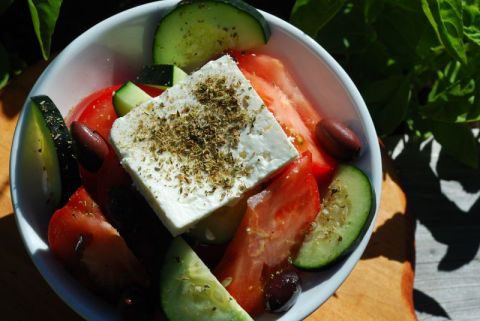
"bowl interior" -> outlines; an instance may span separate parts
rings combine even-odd
[[[44,94],[50,96],[64,115],[84,97],[103,87],[133,79],[142,66],[151,62],[151,45],[157,22],[167,8],[178,1],[173,0],[147,4],[121,13],[98,24],[80,36],[59,54],[40,77],[29,96]],[[364,170],[372,182],[378,205],[381,188],[381,160],[376,134],[368,112],[360,95],[350,79],[337,63],[317,44],[302,32],[274,16],[264,13],[272,28],[272,36],[268,45],[261,50],[279,57],[286,63],[302,89],[323,115],[346,122],[359,133],[365,147],[361,157],[355,164]],[[24,108],[16,128],[11,159],[11,181],[12,197],[18,225],[27,249],[40,272],[61,298],[87,320],[117,320],[114,310],[84,288],[66,272],[49,251],[46,240],[46,233],[50,211],[43,186],[45,182],[40,165],[20,152],[19,146],[28,135]],[[325,271],[302,275],[304,291],[292,309],[283,315],[263,315],[258,320],[300,320],[313,311],[331,295],[344,280],[360,257],[370,237],[375,220],[373,220],[362,241],[349,257]]]

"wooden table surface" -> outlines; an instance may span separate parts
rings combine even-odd
[[[454,161],[442,152],[441,147],[433,140],[421,143],[407,137],[393,137],[385,142],[393,157],[395,165],[409,200],[409,211],[416,219],[416,256],[414,290],[415,307],[419,321],[476,321],[480,319],[480,170],[468,168]],[[475,128],[474,132],[479,140],[480,131]]]
[[[384,320],[394,321],[399,320],[412,321],[416,320],[412,299],[414,246],[413,237],[414,220],[406,211],[406,196],[394,177],[391,163],[386,160],[381,207],[374,234],[362,258],[345,282],[330,299],[307,319],[311,321]],[[32,67],[9,84],[7,88],[0,92],[0,316],[0,320],[9,321],[73,321],[81,319],[63,303],[53,292],[35,269],[23,246],[15,221],[10,201],[8,174],[9,151],[16,119],[26,96],[45,64],[42,63]]]

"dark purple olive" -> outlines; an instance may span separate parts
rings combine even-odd
[[[147,290],[137,287],[132,286],[125,289],[123,292],[118,304],[118,306],[122,319],[126,321],[142,321],[151,320],[151,315],[153,312],[153,307],[151,303],[148,295]]]
[[[291,308],[296,301],[301,291],[300,279],[298,275],[295,271],[292,270],[288,271],[280,271],[273,274],[267,279],[265,289],[266,309],[273,312],[284,312]]]
[[[76,148],[76,153],[78,160],[84,168],[92,172],[98,171],[102,165],[109,152],[108,144],[99,134],[91,129],[86,125],[75,120],[70,127],[73,140],[74,140]]]
[[[330,154],[334,157],[340,160],[350,160],[358,156],[362,147],[362,143],[356,134],[343,123],[330,119],[324,118],[316,126],[316,132],[319,144]]]

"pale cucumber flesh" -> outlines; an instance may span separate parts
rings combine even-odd
[[[322,202],[322,208],[315,221],[311,231],[306,237],[293,264],[301,269],[318,269],[333,263],[351,250],[367,227],[368,222],[372,215],[373,197],[372,187],[366,175],[354,166],[346,165],[340,165],[330,185],[326,196]]]
[[[229,49],[246,50],[258,47],[266,43],[270,35],[270,30],[267,23],[261,14],[254,8],[242,1],[234,0],[205,0],[203,1],[185,1],[181,2],[161,20],[156,32],[153,47],[153,59],[155,64],[173,64],[188,72],[200,67],[209,60]]]
[[[184,321],[188,320],[203,321],[250,321],[253,319],[238,304],[210,271],[193,250],[181,237],[177,237],[172,243],[166,254],[160,277],[160,291],[161,305],[167,317],[171,321]]]

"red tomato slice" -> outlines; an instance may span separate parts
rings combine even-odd
[[[224,256],[215,270],[215,275],[226,287],[229,292],[248,313],[255,315],[264,311],[263,276],[288,262],[289,257],[294,256],[320,208],[320,196],[316,182],[311,172],[311,155],[307,152],[273,180],[271,184],[263,191],[249,198],[247,210],[233,240],[228,246]]]
[[[64,207],[56,211],[49,222],[48,231],[48,243],[54,254],[69,267],[81,264],[88,270],[89,279],[103,290],[115,290],[130,285],[145,285],[147,281],[147,276],[143,267],[130,250],[124,240],[115,228],[108,223],[97,205],[88,194],[84,188],[80,187],[71,197]]]
[[[115,85],[113,86],[107,87],[100,90],[83,99],[76,108],[81,111],[77,120],[88,125],[91,129],[96,131],[107,141],[108,141],[110,130],[117,117],[112,102],[112,96],[114,91],[118,89],[121,85]]]
[[[294,107],[290,100],[280,88],[253,73],[242,70],[245,77],[249,80],[256,91],[273,114],[288,136],[295,138],[293,142],[298,151],[301,153],[308,151],[312,154],[313,163],[312,168],[314,175],[321,181],[329,181],[331,175],[336,165],[334,160],[316,144],[316,137],[307,127]]]
[[[98,132],[104,139],[108,143],[109,134],[112,126],[117,117],[112,102],[112,96],[115,90],[119,89],[121,85],[114,85],[100,90],[83,99],[76,107],[75,118],[70,120],[77,120],[85,124],[90,128]],[[98,171],[94,173],[90,172],[82,167],[80,167],[80,172],[83,184],[98,204],[104,209],[106,209],[110,191],[113,186],[128,184],[129,178],[127,174],[121,166],[113,149],[109,143],[109,153],[101,167]]]
[[[117,118],[112,102],[112,96],[117,89],[122,85],[114,85],[102,89],[84,98],[75,108],[69,119],[70,124],[73,120],[77,120],[85,124],[90,128],[98,132],[104,139],[108,143],[109,136],[112,125]],[[110,191],[113,186],[119,186],[129,184],[129,177],[121,166],[115,153],[112,147],[109,145],[110,151],[101,168],[97,172],[92,173],[81,167],[80,170],[83,183],[89,192],[104,210],[107,206]],[[164,92],[160,89],[140,84],[138,86],[152,96],[157,96]]]
[[[298,87],[290,74],[287,70],[285,66],[280,60],[265,54],[244,54],[234,53],[240,68],[244,71],[255,74],[260,77],[274,84],[280,88],[288,98],[311,133],[315,134],[315,126],[321,119],[320,115],[306,98]]]
[[[91,129],[95,130],[102,135],[102,137],[108,141],[110,131],[113,124],[117,117],[112,102],[112,97],[114,92],[122,86],[120,85],[113,85],[99,90],[84,98],[72,111],[67,118],[68,125],[75,120],[82,122],[88,125]],[[163,91],[160,89],[145,85],[137,84],[137,85],[148,94],[153,97],[160,95]]]
[[[139,84],[137,83],[135,84],[148,94],[153,97],[159,96],[163,91],[162,89],[158,88],[143,84]]]

